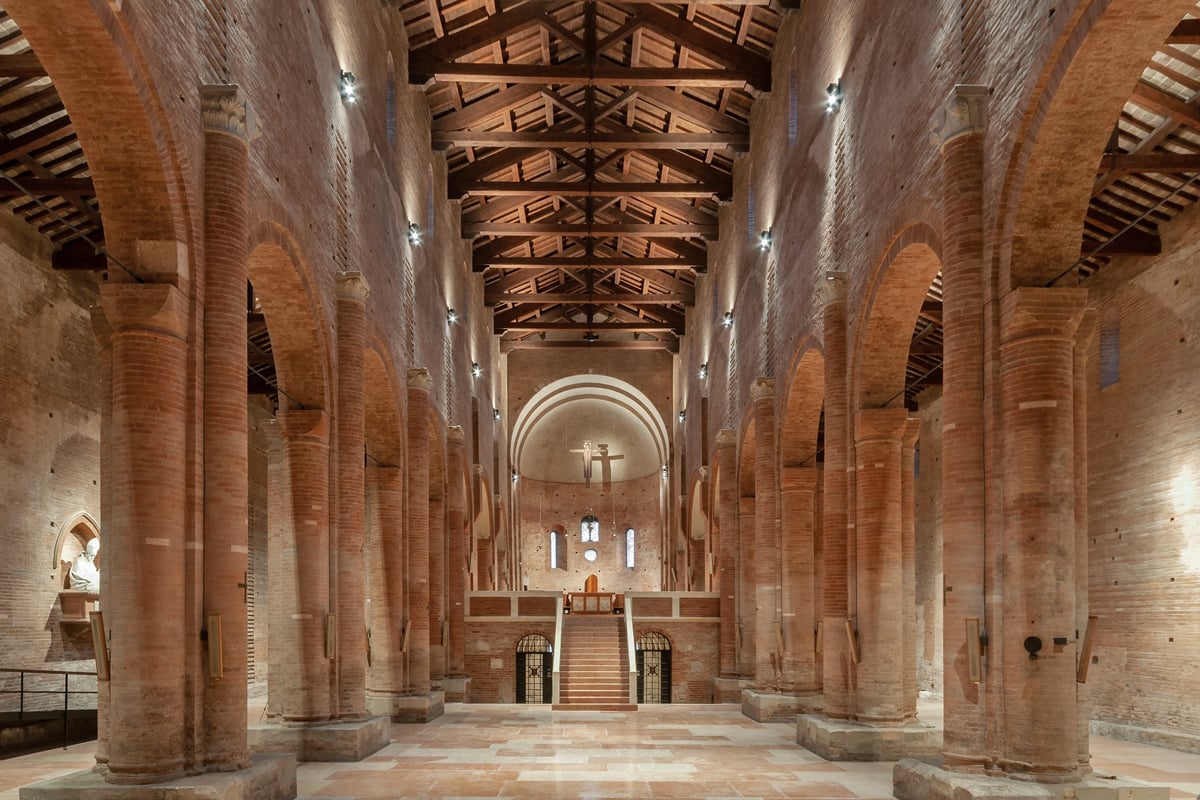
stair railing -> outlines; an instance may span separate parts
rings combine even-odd
[[[624,616],[628,666],[629,684],[629,704],[637,704],[637,677],[636,656],[634,646],[632,599],[626,595],[624,602]]]
[[[556,601],[555,644],[553,651],[552,682],[552,703],[557,704],[561,702],[561,661],[563,637],[564,613],[564,598],[560,595]]]

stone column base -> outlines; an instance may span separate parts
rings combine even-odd
[[[1167,800],[1171,794],[1169,788],[1127,779],[1088,777],[1076,783],[1056,784],[1041,784],[982,775],[947,771],[923,762],[912,760],[902,760],[893,768],[893,795],[900,800],[1068,800]]]
[[[366,698],[366,704],[369,712],[390,718],[393,723],[425,723],[440,717],[444,712],[445,692],[435,690],[426,695],[373,693],[368,691]]]
[[[202,774],[163,783],[139,785],[120,785],[106,783],[101,773],[94,770],[84,770],[19,788],[19,800],[167,800],[292,800],[297,797],[296,762],[292,754],[253,755],[251,766],[243,770]]]
[[[387,717],[376,716],[363,720],[293,725],[272,721],[248,725],[248,744],[252,753],[294,753],[297,760],[303,762],[357,762],[378,751],[390,742],[390,723]]]
[[[742,690],[753,687],[753,680],[745,678],[733,677],[714,677],[713,686],[714,703],[742,703]]]
[[[833,761],[894,761],[902,758],[939,756],[942,748],[942,730],[915,720],[909,724],[883,727],[841,720],[832,720],[813,715],[802,715],[797,720],[797,743],[823,758]]]
[[[819,713],[823,706],[823,696],[820,692],[799,694],[790,694],[753,689],[743,689],[741,695],[741,708],[744,715],[758,722],[793,722],[797,715]]]
[[[458,702],[462,703],[469,702],[471,683],[471,677],[448,677],[443,682],[444,698],[446,702]]]

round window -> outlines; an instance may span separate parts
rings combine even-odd
[[[590,548],[584,551],[584,557],[587,561],[592,562],[596,560],[598,555],[596,550]]]

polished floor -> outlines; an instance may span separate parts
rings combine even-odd
[[[392,744],[358,764],[303,764],[298,769],[298,789],[303,798],[642,798],[805,798],[811,800],[853,798],[880,800],[891,797],[891,763],[842,764],[829,763],[794,744],[794,724],[757,724],[741,715],[737,706],[665,706],[633,712],[551,712],[547,706],[472,706],[449,704],[445,716],[428,725],[393,725]],[[1200,756],[1093,736],[1093,765],[1098,773],[1120,775],[1171,786],[1171,798],[1195,798],[1200,791]],[[16,800],[21,785],[92,765],[93,742],[0,761],[0,800]],[[936,707],[929,705],[924,716],[936,722]]]

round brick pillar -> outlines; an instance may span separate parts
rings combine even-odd
[[[1001,372],[1004,572],[1001,576],[1004,612],[1001,648],[1004,714],[1002,750],[997,764],[1006,772],[1041,781],[1069,781],[1078,778],[1079,764],[1076,689],[1076,582],[1074,374],[1074,336],[1085,303],[1086,290],[1018,288],[1005,297],[1002,306]],[[1036,638],[1040,648],[1033,659],[1025,649]]]
[[[781,613],[779,597],[781,577],[779,530],[778,460],[776,446],[775,383],[772,378],[758,378],[751,387],[755,425],[755,447],[754,546],[757,557],[753,561],[752,599],[753,603],[753,637],[755,641],[754,674],[757,688],[778,687],[782,672],[783,653],[779,652],[777,632]]]
[[[486,539],[477,539],[475,543],[477,549],[476,554],[477,587],[481,591],[491,591],[495,589],[495,556],[494,539],[497,531],[493,530]]]
[[[450,426],[447,430],[447,500],[448,608],[449,636],[447,662],[447,674],[451,677],[465,677],[465,608],[467,588],[467,557],[468,537],[465,482],[465,435],[462,426]]]
[[[365,500],[364,483],[365,419],[364,381],[364,356],[366,345],[366,303],[370,288],[360,272],[348,272],[337,275],[337,498],[337,623],[338,690],[337,716],[342,719],[358,719],[366,716],[365,696],[366,678],[364,567],[363,553]]]
[[[408,604],[407,639],[409,692],[418,695],[428,695],[430,691],[430,572],[429,524],[430,394],[431,383],[428,371],[424,369],[409,369],[408,374],[407,401],[408,413],[407,440],[408,466],[407,484],[408,498],[408,522],[406,534]]]
[[[267,444],[267,619],[268,643],[284,642],[290,634],[291,610],[285,605],[291,602],[291,595],[284,578],[285,539],[288,544],[286,549],[291,550],[289,529],[291,514],[287,489],[285,457],[279,420],[273,417],[264,420],[263,428]],[[268,646],[268,671],[266,713],[268,718],[277,720],[282,717],[284,695],[287,689],[285,646],[280,644]]]
[[[943,281],[944,380],[942,423],[944,609],[943,613],[944,757],[948,769],[981,769],[986,763],[986,704],[981,685],[970,681],[967,665],[966,618],[976,618],[985,623],[985,579],[984,354],[984,316],[983,137],[986,125],[986,87],[957,85],[944,108],[941,130],[944,214]]]
[[[248,549],[248,419],[246,389],[247,363],[247,257],[246,209],[249,135],[245,102],[235,85],[201,87],[201,101],[204,130],[204,354],[203,439],[204,455],[203,604],[207,657],[203,701],[202,763],[210,770],[231,770],[248,767],[247,724],[247,619],[246,596]],[[212,674],[213,647],[220,649],[221,674]],[[207,621],[219,615],[220,642]]]
[[[108,721],[108,781],[115,783],[152,783],[180,776],[189,762],[183,719],[185,709],[186,647],[181,631],[186,596],[184,568],[188,458],[188,347],[186,339],[190,303],[175,287],[165,284],[109,284],[100,286],[100,303],[111,333],[111,423],[108,427],[109,472],[103,476],[111,507],[105,517],[105,568],[103,608],[111,645]]]
[[[404,486],[402,470],[398,467],[374,466],[366,471],[372,534],[367,544],[367,563],[371,577],[372,596],[369,601],[370,656],[366,687],[367,697],[392,698],[403,694],[406,689],[402,648],[405,605],[404,590]]]
[[[817,677],[814,646],[816,592],[814,550],[815,521],[814,512],[815,490],[818,476],[816,467],[783,467],[780,487],[782,555],[783,576],[782,585],[782,622],[785,653],[783,664],[783,685],[786,690],[795,693],[810,693],[818,690],[820,685]]]
[[[737,625],[735,640],[738,646],[738,676],[751,678],[755,677],[756,653],[756,616],[755,612],[757,568],[755,560],[757,549],[755,521],[756,502],[754,496],[738,496],[738,525],[739,535],[738,558]]]
[[[316,722],[329,720],[331,713],[332,664],[328,656],[327,628],[330,609],[329,584],[329,418],[321,409],[281,409],[277,414],[285,463],[289,517],[280,567],[283,591],[280,604],[272,604],[271,615],[280,615],[284,623],[285,637],[271,642],[272,651],[278,647],[283,651],[282,716],[285,721]]]
[[[444,481],[435,487],[429,500],[428,529],[429,555],[429,614],[430,648],[430,678],[433,688],[441,689],[446,673],[448,644],[445,625],[446,617],[447,582],[446,568],[447,564],[446,553],[447,538],[445,486]]]
[[[737,602],[738,497],[736,439],[732,430],[723,429],[717,434],[715,460],[718,472],[717,503],[718,541],[719,552],[717,585],[716,589],[719,593],[719,668],[721,677],[734,677],[737,673]]]
[[[822,589],[824,614],[822,628],[823,713],[828,718],[843,719],[849,716],[849,689],[850,663],[845,628],[849,613],[848,594],[847,514],[848,492],[848,409],[845,287],[843,274],[831,272],[826,275],[823,315],[825,414],[825,437],[823,503],[823,582]]]
[[[908,424],[907,411],[903,408],[861,410],[855,419],[856,459],[857,620],[860,660],[857,669],[856,718],[865,722],[896,723],[905,720],[903,663],[904,633],[902,542],[902,442]]]

